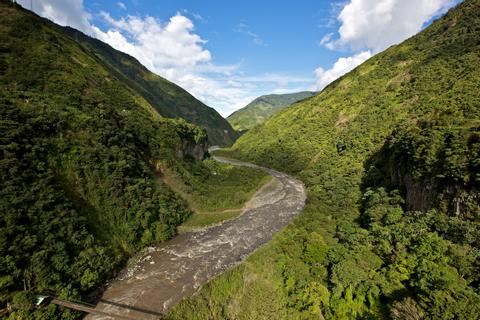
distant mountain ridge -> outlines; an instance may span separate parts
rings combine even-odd
[[[271,94],[258,97],[246,106],[236,111],[227,117],[227,119],[234,129],[242,131],[244,130],[248,130],[262,123],[273,114],[301,100],[314,96],[317,92],[303,91],[303,92],[284,94]]]

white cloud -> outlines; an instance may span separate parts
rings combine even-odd
[[[261,46],[266,46],[266,45],[262,38],[257,34],[251,31],[249,26],[243,23],[239,23],[234,30],[236,32],[246,35],[251,38],[254,44]]]
[[[193,32],[193,23],[186,17],[178,14],[170,18],[168,22],[163,24],[156,19],[150,16],[143,18],[135,16],[130,16],[116,20],[111,17],[107,12],[100,13],[112,28],[105,32],[95,27],[95,35],[101,40],[111,45],[115,48],[125,52],[135,57],[151,70],[155,71],[162,74],[166,74],[168,69],[175,67],[180,68],[191,68],[199,64],[212,61],[210,52],[201,46],[207,42]]]
[[[315,70],[315,73],[317,77],[317,89],[321,90],[330,83],[345,74],[352,70],[359,65],[371,57],[372,53],[369,51],[363,51],[351,57],[343,57],[338,59],[330,70],[325,70],[320,67]]]
[[[332,42],[332,36],[335,34],[331,33],[326,34],[320,41],[319,44],[320,46],[327,45]]]
[[[330,48],[336,48],[349,47],[354,50],[361,50],[368,49],[378,52],[394,44],[398,43],[419,32],[427,21],[442,13],[454,4],[456,0],[350,0],[350,2],[344,6],[337,18],[341,25],[338,31],[339,37],[337,40],[323,43]]]
[[[305,88],[311,88],[310,85],[315,79],[277,74],[265,74],[253,76],[246,76],[237,71],[234,74],[222,75],[216,75],[208,74],[208,77],[201,74],[186,74],[178,77],[177,83],[181,83],[183,87],[199,99],[208,105],[215,106],[216,110],[223,116],[227,116],[236,110],[246,105],[258,96],[271,93],[280,88],[285,92],[292,92],[305,90]]]
[[[321,90],[327,85],[339,77],[350,71],[373,55],[394,44],[398,43],[419,32],[426,23],[434,17],[442,13],[455,4],[459,0],[350,0],[338,14],[337,19],[340,23],[338,31],[338,38],[334,40],[334,33],[329,33],[323,37],[319,44],[331,50],[346,49],[354,50],[353,56],[339,58],[333,66],[327,70],[320,67],[315,70],[317,78],[317,88]]]
[[[93,27],[96,37],[114,47],[135,57],[150,70],[178,84],[200,100],[216,109],[221,114],[225,116],[242,107],[257,96],[272,91],[276,86],[281,85],[286,87],[303,82],[311,83],[315,79],[296,77],[290,77],[286,75],[267,74],[254,76],[245,76],[240,71],[241,63],[230,65],[217,65],[213,63],[211,53],[203,47],[207,42],[196,34],[191,20],[180,14],[175,15],[167,23],[163,23],[152,17],[129,16],[125,18],[113,19],[106,11],[100,14],[111,27],[105,32],[96,27]]]
[[[190,11],[186,9],[181,9],[182,13],[184,13],[184,15],[193,17],[196,20],[203,23],[207,23],[207,19],[203,17],[203,16],[198,13],[194,12],[190,12]]]
[[[31,4],[35,12],[41,16],[45,17],[63,26],[69,26],[83,31],[89,34],[91,33],[90,25],[89,21],[92,16],[84,10],[83,4],[83,0],[36,0],[31,2],[30,0],[17,0],[17,2],[26,8],[30,9]]]
[[[125,4],[124,3],[119,1],[119,2],[116,3],[119,8],[125,10],[127,9]]]

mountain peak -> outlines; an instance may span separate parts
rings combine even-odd
[[[284,94],[271,94],[258,97],[246,106],[236,111],[226,118],[234,128],[241,131],[248,130],[256,126],[261,124],[269,117],[273,114],[301,100],[311,97],[317,93],[304,90],[303,92]]]

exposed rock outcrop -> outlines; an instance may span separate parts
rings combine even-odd
[[[191,157],[198,161],[202,160],[205,156],[208,151],[208,147],[207,136],[206,137],[199,140],[201,141],[195,141],[194,139],[182,138],[181,146],[177,149],[176,154],[177,158],[182,159],[186,157]]]

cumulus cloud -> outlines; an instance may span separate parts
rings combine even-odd
[[[217,65],[213,63],[211,52],[203,47],[208,42],[195,33],[193,21],[179,13],[170,18],[168,22],[163,23],[153,17],[147,17],[129,16],[125,18],[115,19],[105,12],[100,13],[109,26],[108,31],[103,31],[96,27],[93,27],[96,37],[117,49],[135,57],[150,70],[178,84],[204,103],[214,107],[224,116],[245,105],[252,98],[249,93],[250,85],[244,81],[235,81],[231,78],[237,75],[240,64],[228,65]]]
[[[206,75],[189,73],[179,77],[177,83],[181,83],[182,87],[186,88],[196,97],[210,106],[214,106],[222,116],[226,116],[238,109],[244,106],[257,97],[261,95],[273,92],[280,89],[284,92],[289,92],[302,91],[315,80],[311,78],[277,74],[264,74],[252,76],[243,75],[240,71],[232,74],[210,74]]]
[[[108,31],[103,31],[96,27],[92,27],[96,37],[114,47],[135,57],[150,70],[178,84],[200,100],[216,109],[224,116],[244,106],[258,95],[269,92],[279,85],[286,87],[292,86],[304,82],[312,83],[313,79],[298,77],[291,77],[286,75],[266,74],[254,76],[244,76],[240,70],[241,63],[230,65],[216,65],[209,50],[203,48],[207,41],[196,34],[192,21],[179,13],[171,18],[168,22],[163,23],[152,17],[129,16],[125,18],[115,19],[105,12],[100,13],[109,26]]]
[[[427,21],[444,12],[454,4],[456,0],[352,0],[344,6],[337,18],[340,23],[340,27],[338,31],[339,39],[325,43],[332,47],[340,48],[347,46],[354,50],[359,50],[370,49],[376,52],[383,50],[389,46],[398,43],[419,32]]]
[[[114,47],[135,57],[151,70],[164,74],[168,74],[168,69],[175,67],[191,68],[198,64],[211,61],[211,53],[201,46],[207,42],[193,32],[194,27],[192,21],[186,17],[178,14],[170,18],[168,22],[163,24],[153,17],[149,16],[143,18],[136,16],[129,16],[126,18],[114,19],[106,12],[100,13],[112,28],[105,32],[94,26],[95,34],[98,38]]]
[[[317,78],[317,87],[320,91],[328,84],[357,66],[375,54],[394,44],[398,43],[419,32],[426,23],[436,16],[443,13],[459,0],[350,0],[338,14],[337,19],[340,24],[338,31],[338,37],[334,39],[334,33],[329,33],[323,37],[319,44],[331,50],[349,49],[353,51],[353,56],[339,58],[331,68],[327,70],[320,67],[315,70]]]
[[[338,59],[335,63],[331,69],[325,70],[320,67],[315,70],[315,74],[317,77],[317,89],[321,90],[333,81],[347,73],[371,57],[372,53],[369,51],[363,51],[350,57],[343,57]]]

